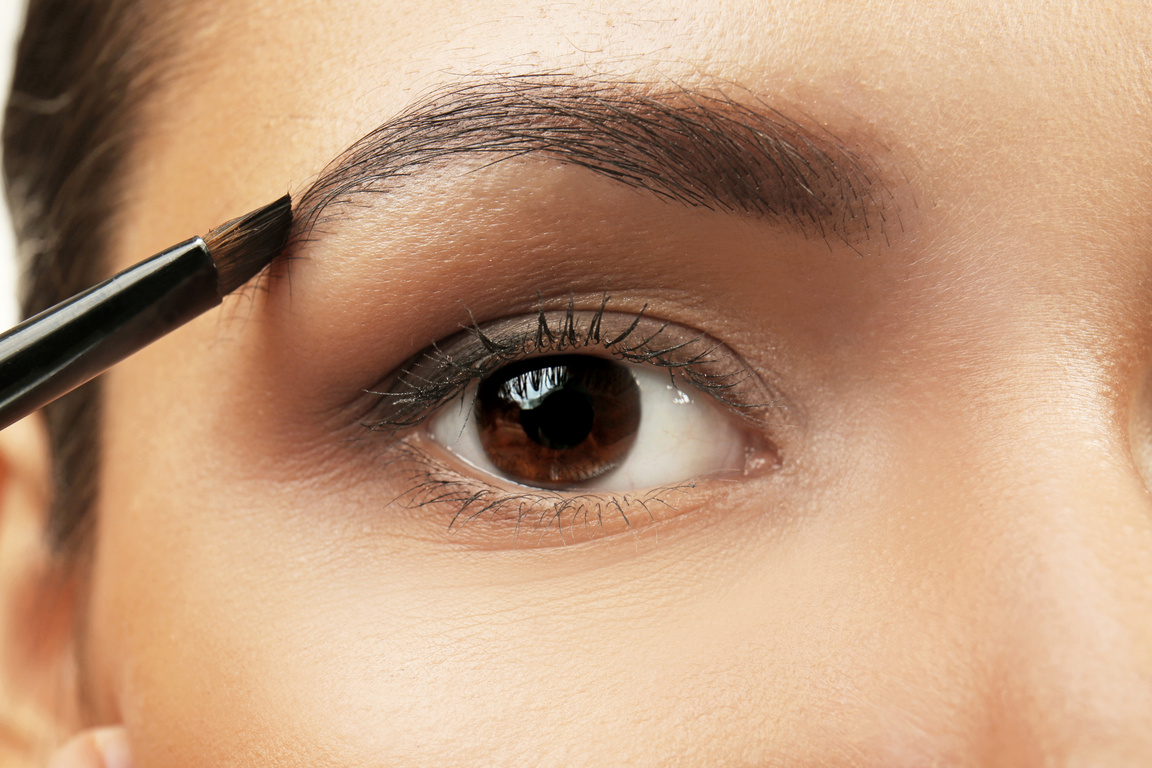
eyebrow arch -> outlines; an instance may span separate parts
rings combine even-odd
[[[649,84],[595,80],[585,77],[548,73],[469,80],[439,89],[362,138],[326,167],[298,201],[294,240],[310,240],[318,227],[340,217],[342,209],[361,195],[395,191],[426,169],[443,167],[454,160],[490,155],[492,163],[529,155],[578,166],[618,182],[688,206],[758,217],[795,229],[806,236],[854,241],[878,232],[887,238],[887,221],[893,217],[893,196],[872,155],[850,146],[825,129],[810,126],[757,99],[741,102],[722,93],[671,87],[659,91]]]

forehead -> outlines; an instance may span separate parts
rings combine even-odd
[[[1025,224],[1043,241],[1045,223],[1142,239],[1147,201],[1149,71],[1144,51],[1152,47],[1146,9],[1139,4],[1042,7],[1027,3],[878,3],[712,2],[599,3],[594,10],[567,3],[398,3],[247,0],[220,4],[212,13],[191,16],[164,95],[152,101],[145,139],[137,146],[137,170],[117,260],[126,263],[190,231],[198,231],[306,184],[341,151],[427,93],[444,85],[481,76],[553,72],[678,87],[719,89],[728,98],[781,105],[846,141],[882,147],[917,190],[918,206],[934,211],[933,240],[969,239],[973,220],[990,236],[1014,237]]]

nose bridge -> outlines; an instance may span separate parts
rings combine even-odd
[[[981,469],[967,483],[972,508],[987,539],[984,551],[973,554],[984,590],[986,656],[990,720],[987,727],[994,764],[1077,764],[1137,765],[1152,762],[1152,498],[1137,472],[1125,442],[1066,410],[1054,409],[1040,417],[1016,411],[1015,427],[986,436]]]

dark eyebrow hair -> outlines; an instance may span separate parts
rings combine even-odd
[[[759,217],[794,228],[807,236],[834,237],[850,242],[877,232],[886,237],[894,199],[872,156],[848,145],[825,129],[810,127],[753,98],[749,104],[724,95],[671,87],[658,91],[648,84],[603,81],[567,75],[534,74],[464,81],[434,92],[359,140],[321,172],[296,205],[295,240],[310,240],[318,226],[338,217],[340,209],[364,194],[395,191],[423,170],[441,166],[455,158],[491,156],[493,162],[529,155],[579,166],[613,180],[689,206]]]

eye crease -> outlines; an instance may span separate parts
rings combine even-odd
[[[399,500],[410,508],[450,510],[449,529],[484,520],[513,525],[517,533],[555,529],[564,538],[576,528],[593,537],[655,519],[654,506],[666,511],[689,500],[701,481],[750,477],[780,466],[781,454],[772,438],[780,412],[779,399],[728,346],[698,331],[639,313],[608,312],[606,296],[597,310],[550,311],[475,325],[425,350],[367,394],[375,399],[360,424],[373,432],[385,432],[392,445],[392,468],[406,467],[411,487]]]

